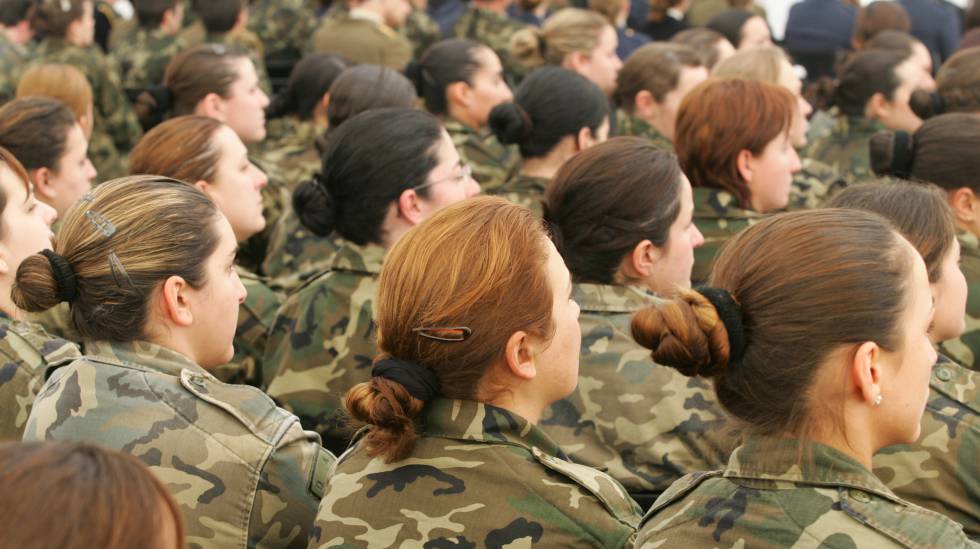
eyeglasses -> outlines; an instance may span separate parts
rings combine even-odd
[[[460,182],[466,181],[472,178],[472,168],[468,165],[461,162],[460,165],[460,169],[459,173],[446,178],[427,182],[412,188],[414,190],[418,190],[447,181]]]

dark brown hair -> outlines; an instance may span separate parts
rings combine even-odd
[[[949,206],[944,192],[934,185],[905,182],[891,182],[884,184],[865,184],[848,187],[837,194],[828,202],[827,207],[857,209],[876,213],[889,220],[918,251],[925,262],[930,283],[938,282],[941,276],[943,260],[952,249],[957,230],[953,214]]]
[[[30,17],[31,28],[46,36],[57,38],[65,38],[71,23],[82,18],[84,13],[84,4],[88,2],[94,6],[94,0],[43,0],[36,3]],[[63,9],[66,5],[68,9]]]
[[[327,107],[327,114],[330,131],[340,126],[344,121],[369,110],[384,108],[415,108],[417,99],[415,87],[406,77],[391,68],[375,65],[359,65],[345,69],[329,87],[330,101]]]
[[[0,529],[3,533],[3,546],[21,549],[39,549],[53,547],[65,549],[127,549],[137,547],[148,549],[176,549],[185,547],[183,518],[177,504],[164,486],[141,461],[127,454],[88,443],[87,442],[0,442],[0,484],[2,491],[3,511],[0,515]],[[160,541],[164,514],[173,518],[177,546],[162,547]]]
[[[980,46],[958,51],[941,66],[936,77],[937,88],[935,92],[920,90],[913,91],[909,103],[915,114],[924,120],[939,114],[961,112],[975,114],[980,113]]]
[[[675,155],[657,147],[644,138],[616,137],[604,143],[591,147],[569,159],[559,170],[545,194],[544,217],[551,230],[553,239],[576,282],[613,284],[622,260],[642,240],[647,239],[660,248],[668,244],[670,228],[679,215],[682,174]]]
[[[839,67],[836,84],[821,92],[817,100],[817,108],[827,110],[835,106],[846,116],[863,117],[868,103],[876,93],[880,93],[889,101],[894,100],[894,92],[902,83],[896,71],[899,66],[908,61],[909,57],[901,52],[886,50],[867,50],[853,55]]]
[[[717,48],[718,43],[722,41],[727,41],[727,38],[719,32],[703,27],[697,27],[684,30],[676,34],[671,38],[670,42],[689,46],[702,56],[703,64],[710,69],[714,67],[720,59],[720,53]]]
[[[155,127],[145,134],[133,149],[130,156],[130,174],[161,175],[193,184],[199,181],[214,182],[221,151],[214,145],[214,137],[218,130],[223,127],[222,123],[209,117],[190,115],[171,119]]]
[[[900,317],[907,304],[907,289],[914,258],[886,220],[873,213],[853,210],[825,209],[774,215],[742,231],[726,243],[716,260],[708,285],[729,291],[740,307],[746,342],[741,360],[731,361],[728,334],[716,308],[700,293],[685,289],[677,299],[661,301],[633,316],[632,331],[637,343],[653,350],[653,361],[675,368],[686,375],[712,378],[721,405],[754,433],[805,438],[818,421],[816,408],[827,405],[814,402],[811,391],[818,370],[830,354],[846,346],[872,341],[888,351],[901,351]]]
[[[58,100],[44,97],[27,97],[13,100],[0,108],[0,145],[12,153],[29,171],[41,168],[47,168],[56,172],[60,160],[66,151],[68,134],[72,127],[78,125],[75,115],[65,104]]]
[[[908,33],[911,28],[911,22],[907,12],[900,3],[880,0],[872,2],[859,10],[852,35],[853,40],[861,47],[880,32],[886,30],[896,30]]]
[[[509,336],[520,330],[549,341],[553,334],[552,293],[547,273],[547,237],[540,221],[527,209],[496,197],[476,197],[446,208],[407,232],[390,251],[381,272],[376,299],[379,348],[383,355],[409,361],[434,372],[440,383],[440,394],[450,399],[476,399],[480,383],[491,364],[503,357]],[[412,449],[416,435],[415,426],[425,403],[410,395],[400,383],[378,376],[349,390],[344,405],[354,418],[371,426],[362,442],[371,456],[380,456],[388,463],[405,458]],[[447,343],[425,338],[412,330],[417,327],[438,327],[467,326],[473,333],[463,341]]]
[[[710,79],[690,92],[682,102],[677,117],[674,143],[681,167],[690,179],[693,186],[719,188],[733,194],[743,208],[748,207],[750,200],[749,188],[737,169],[737,156],[744,149],[756,156],[760,155],[768,144],[780,135],[789,132],[798,108],[796,99],[791,92],[774,84],[738,79]]]
[[[130,176],[103,183],[91,191],[91,196],[75,204],[61,221],[54,248],[71,266],[76,280],[78,294],[69,302],[73,324],[84,339],[126,342],[144,338],[150,300],[159,284],[169,276],[180,276],[193,288],[202,288],[206,281],[205,262],[218,245],[218,235],[215,225],[219,212],[209,198],[193,186],[160,176]],[[24,260],[18,268],[12,294],[13,302],[24,311],[39,312],[52,308],[61,302],[59,290],[51,264],[44,255],[36,254]]]
[[[21,180],[26,189],[30,192],[30,180],[27,172],[21,163],[6,149],[0,146],[0,175],[4,168],[10,170],[14,176]],[[4,213],[6,209],[8,198],[1,186],[0,189],[0,238],[5,237],[8,226],[2,221]]]
[[[132,4],[136,13],[137,19],[140,26],[146,28],[156,28],[162,24],[165,13],[169,10],[176,10],[179,0],[133,0]]]
[[[613,97],[617,105],[630,114],[634,112],[636,95],[641,91],[649,91],[658,103],[662,103],[667,94],[676,89],[683,68],[694,68],[704,66],[701,56],[691,48],[680,44],[655,42],[644,46],[635,51],[626,61],[618,74]]]

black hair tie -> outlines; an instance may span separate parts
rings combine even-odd
[[[73,270],[69,262],[62,256],[51,250],[46,249],[39,252],[46,257],[52,269],[57,289],[57,296],[61,301],[70,302],[77,296],[77,280]]]
[[[914,139],[912,135],[904,131],[898,131],[894,133],[893,142],[893,154],[891,172],[893,176],[903,179],[909,178],[912,170],[913,159]]]
[[[401,384],[411,396],[423,402],[427,402],[439,395],[439,380],[433,371],[414,362],[388,356],[376,361],[372,369],[372,377],[381,377]]]
[[[732,295],[725,289],[703,286],[695,289],[702,295],[714,306],[726,329],[729,342],[729,364],[736,363],[740,361],[744,355],[747,343],[741,308]]]
[[[934,91],[930,93],[930,108],[933,114],[936,115],[943,114],[946,109],[946,103],[942,95],[938,91]]]

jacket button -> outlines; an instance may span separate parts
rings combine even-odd
[[[947,367],[939,367],[936,372],[936,375],[940,380],[945,382],[950,380],[952,378],[952,374]]]
[[[852,498],[857,501],[861,503],[865,503],[866,504],[871,502],[871,497],[866,493],[862,491],[852,489],[849,493]]]

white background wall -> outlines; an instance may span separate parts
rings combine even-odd
[[[775,40],[781,40],[784,34],[787,17],[791,6],[800,0],[755,0],[755,3],[760,5],[766,9],[769,21]],[[969,4],[970,0],[948,0],[953,4],[958,6],[964,8]],[[861,0],[863,6],[869,3],[873,0]]]

